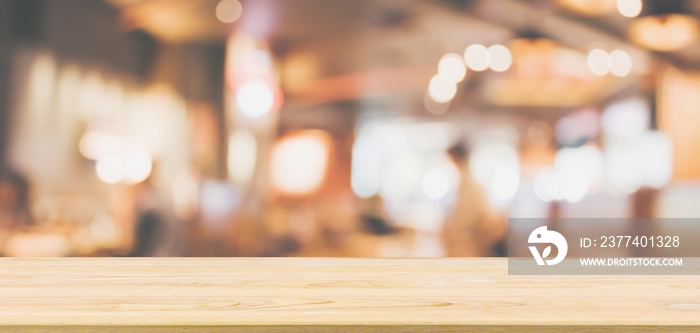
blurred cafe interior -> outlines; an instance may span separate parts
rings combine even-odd
[[[600,218],[700,217],[700,90],[700,1],[684,0],[120,0],[0,0],[0,256],[264,256],[397,257],[504,256],[508,217]]]

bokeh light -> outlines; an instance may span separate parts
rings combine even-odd
[[[129,183],[137,183],[143,181],[150,175],[152,168],[152,162],[150,157],[146,151],[142,148],[132,148],[124,160],[124,169],[125,171],[124,180]]]
[[[448,102],[453,99],[456,94],[457,87],[454,83],[450,83],[443,80],[439,75],[434,75],[430,82],[428,90],[429,94],[433,100],[440,103],[444,103]]]
[[[264,116],[270,112],[274,105],[274,94],[270,87],[264,83],[260,82],[251,82],[241,86],[237,93],[236,98],[237,105],[241,112],[245,115],[252,118],[259,118]]]
[[[123,161],[116,155],[109,155],[101,157],[97,162],[96,165],[96,172],[99,179],[108,184],[115,184],[121,182],[124,178],[126,174]]]
[[[469,68],[475,71],[483,71],[489,68],[490,62],[490,58],[489,51],[484,45],[478,44],[472,44],[466,48],[464,55],[465,62]]]
[[[610,72],[614,75],[618,77],[624,77],[628,75],[631,71],[633,66],[631,58],[627,52],[620,50],[613,50],[610,54]]]
[[[620,14],[626,17],[632,18],[638,16],[641,12],[643,8],[643,4],[642,0],[617,0],[617,9]]]
[[[489,66],[491,70],[498,72],[502,72],[507,70],[511,67],[512,61],[512,55],[509,49],[505,46],[496,44],[489,47],[488,49],[490,62]]]
[[[455,84],[461,82],[465,77],[467,70],[464,60],[460,55],[454,53],[450,53],[443,56],[440,60],[438,66],[438,74],[441,79],[445,82]]]
[[[234,22],[241,16],[242,12],[242,7],[241,3],[237,0],[221,0],[216,7],[216,16],[221,22],[226,23],[230,23]]]
[[[596,48],[590,51],[588,55],[588,66],[591,72],[596,75],[603,76],[609,73],[611,64],[609,53],[604,50]]]
[[[122,148],[124,144],[123,140],[117,136],[96,131],[87,131],[81,138],[79,141],[79,152],[86,158],[92,160],[97,160],[106,155],[113,155],[121,153]]]
[[[422,188],[425,195],[429,198],[433,200],[440,200],[448,194],[450,187],[450,180],[446,170],[437,167],[431,169],[424,175],[422,183]]]
[[[272,183],[277,190],[290,194],[304,194],[312,192],[320,187],[325,176],[329,155],[329,139],[326,133],[315,130],[309,130],[283,138],[274,145],[272,153],[271,172]]]

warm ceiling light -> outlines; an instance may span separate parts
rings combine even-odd
[[[258,118],[266,115],[272,110],[275,103],[273,90],[269,86],[262,82],[251,82],[243,85],[238,91],[236,97],[237,106],[243,114],[251,118]]]
[[[617,9],[620,14],[626,17],[637,17],[641,13],[643,6],[642,0],[617,0]]]
[[[237,0],[221,0],[216,7],[216,15],[219,20],[224,23],[231,23],[235,21],[239,18],[242,13],[242,7],[241,3]]]
[[[591,16],[597,16],[604,15],[612,13],[616,10],[617,5],[616,0],[559,0],[558,3],[563,7],[569,10],[573,11],[582,15]]]
[[[273,186],[279,191],[288,194],[307,194],[316,190],[321,186],[328,168],[328,163],[330,144],[330,136],[325,132],[317,130],[308,130],[286,136],[273,145],[271,161],[271,178]]]
[[[679,14],[669,14],[665,15],[658,15],[643,17],[635,20],[630,26],[629,34],[631,39],[638,44],[653,50],[662,51],[671,51],[680,49],[687,46],[697,39],[700,26],[696,18],[687,15]]]

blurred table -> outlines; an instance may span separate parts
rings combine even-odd
[[[662,327],[675,331],[700,331],[700,276],[508,276],[506,259],[401,259],[279,258],[152,258],[145,259],[99,258],[15,259],[2,258],[0,265],[0,332],[38,332],[108,331],[113,332],[293,332],[363,331],[380,332],[410,331],[417,332],[466,331],[482,332],[497,331],[557,332],[610,330],[630,332],[655,331]]]

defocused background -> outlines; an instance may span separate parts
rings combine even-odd
[[[0,0],[0,255],[7,256],[503,256],[507,217],[700,217],[700,103],[700,1],[662,0],[352,0]],[[630,225],[626,233],[643,232]]]

